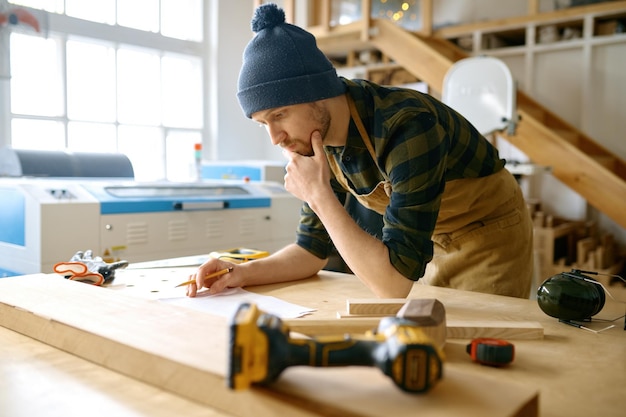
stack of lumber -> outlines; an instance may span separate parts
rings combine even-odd
[[[541,282],[555,274],[569,270],[573,268],[609,275],[617,275],[621,273],[624,267],[624,254],[620,253],[620,249],[618,244],[610,233],[600,233],[597,228],[595,222],[573,221],[553,217],[539,210],[531,210],[534,226],[534,247],[536,259],[537,275]],[[607,285],[611,283],[610,277],[600,274],[597,279]]]

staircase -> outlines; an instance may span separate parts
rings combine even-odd
[[[606,215],[622,227],[626,229],[626,163],[572,126],[519,90],[517,96],[518,113],[521,117],[515,135],[509,136],[502,132],[502,136],[527,155],[534,163],[551,167],[554,176],[586,199],[588,203]],[[432,37],[423,37],[405,30],[388,20],[375,19],[370,22],[371,36],[368,40],[370,44],[435,90],[441,92],[444,76],[455,61],[469,56],[446,39]],[[320,46],[323,50],[324,43],[320,41]]]

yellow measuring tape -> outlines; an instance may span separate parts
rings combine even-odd
[[[263,258],[269,256],[269,252],[245,248],[235,248],[229,250],[213,252],[210,253],[209,256],[217,259],[228,261],[235,263],[241,263],[257,259]]]

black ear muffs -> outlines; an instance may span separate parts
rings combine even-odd
[[[565,272],[554,275],[542,283],[537,292],[537,302],[542,311],[548,315],[563,320],[574,320],[581,321],[588,320],[594,315],[600,312],[606,302],[606,297],[602,285],[594,279],[584,275],[579,270],[573,270],[570,272]]]

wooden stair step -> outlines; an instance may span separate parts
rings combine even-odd
[[[609,170],[613,172],[615,171],[616,159],[614,156],[608,155],[590,155],[597,163]]]
[[[580,136],[578,132],[567,129],[559,128],[552,128],[552,131],[559,136],[564,139],[568,142],[576,146],[580,145],[579,144],[579,138]]]
[[[524,110],[534,118],[539,121],[543,121],[544,120],[546,116],[546,112],[544,108],[537,106],[531,106],[533,105],[524,107]]]

